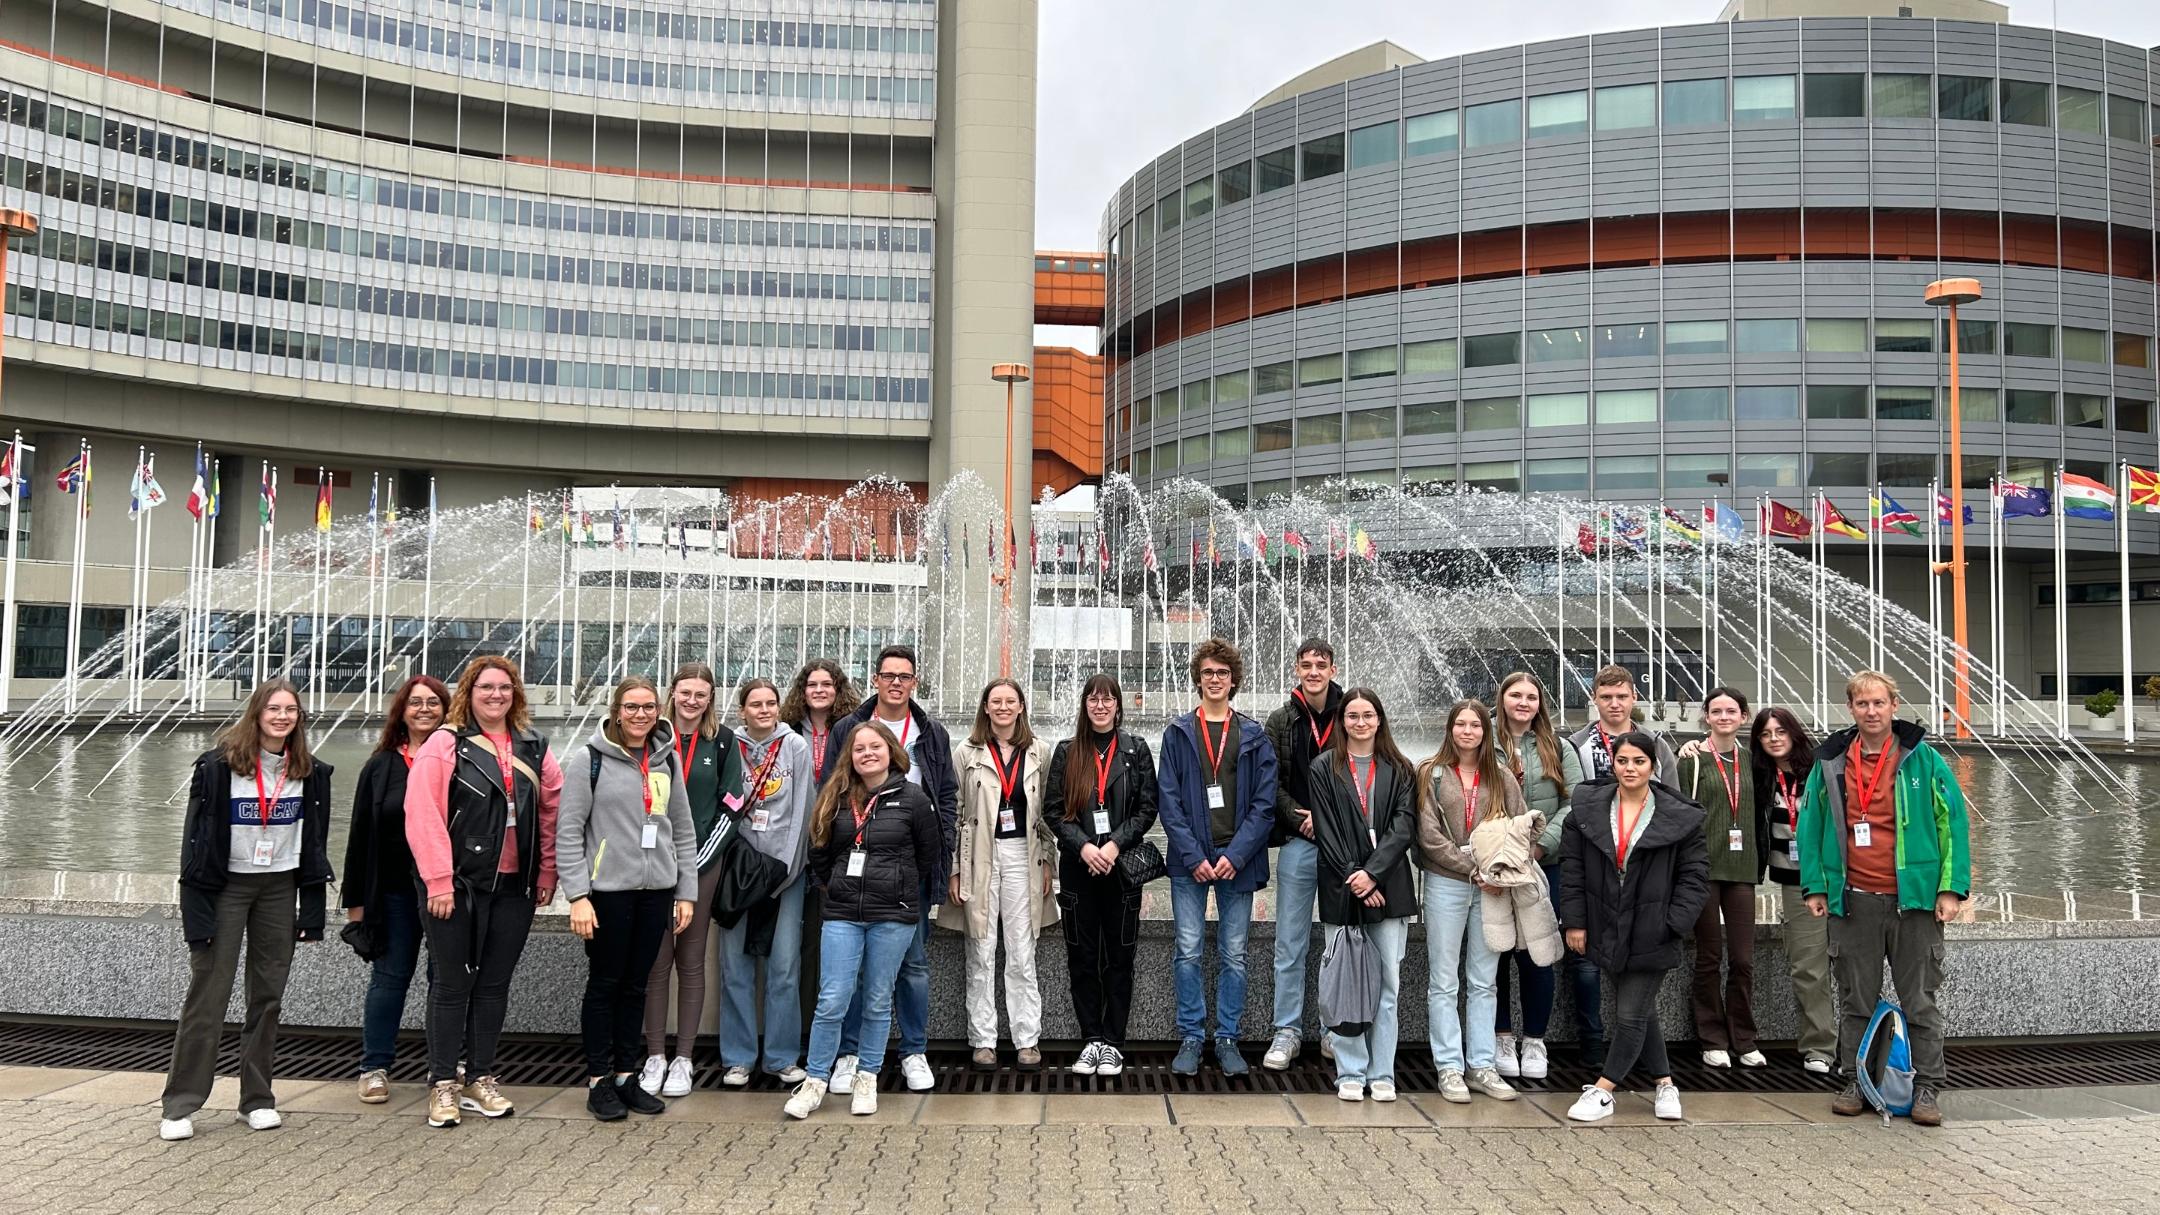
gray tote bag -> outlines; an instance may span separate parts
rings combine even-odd
[[[1381,963],[1375,947],[1361,925],[1349,925],[1334,935],[1325,948],[1317,991],[1323,1027],[1339,1036],[1356,1037],[1367,1033],[1376,1016],[1382,985]]]

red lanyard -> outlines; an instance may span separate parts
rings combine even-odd
[[[1740,810],[1740,781],[1741,773],[1736,750],[1729,780],[1724,760],[1714,746],[1708,746],[1717,770],[1721,784],[1728,795],[1728,804],[1736,824]]]
[[[1626,810],[1624,798],[1616,794],[1615,803],[1615,815],[1617,820],[1616,845],[1616,862],[1618,867],[1624,869],[1631,838],[1636,820],[1640,813],[1640,807],[1631,815]]]
[[[825,757],[826,744],[830,734],[829,729],[818,729],[811,726],[808,731],[812,751],[814,780],[821,782]]]
[[[503,785],[506,796],[514,798],[513,771],[511,760],[511,736],[507,734],[499,737],[492,735],[484,735],[494,746]]]
[[[412,767],[413,759],[410,744],[400,745],[399,753],[404,763],[408,770]]]
[[[1613,756],[1613,739],[1604,729],[1600,723],[1595,728],[1605,757],[1608,773],[1610,772]]]
[[[860,850],[867,823],[871,818],[878,803],[878,795],[874,794],[858,806],[851,806],[856,826],[853,845],[855,849]]]
[[[1011,803],[1014,789],[1021,774],[1023,759],[1016,750],[1014,762],[1009,774],[1000,755],[1000,743],[992,738],[988,748],[997,776],[1001,793],[1001,805]]]
[[[1779,798],[1785,807],[1788,823],[1796,826],[1796,806],[1793,796],[1793,789],[1789,776],[1780,769],[1775,774]]]
[[[1292,692],[1306,708],[1307,726],[1315,745],[1316,751],[1325,749],[1331,737],[1334,724],[1333,718],[1329,720],[1325,730],[1318,729],[1313,725],[1316,717],[1309,702],[1305,700],[1301,690]]]
[[[1230,732],[1230,718],[1226,718],[1221,742],[1217,743],[1210,733],[1208,721],[1201,710],[1196,709],[1195,714],[1198,725],[1211,766],[1211,779],[1219,780],[1221,757],[1227,745]]]
[[[1117,738],[1113,735],[1113,739],[1107,752],[1096,754],[1094,760],[1097,776],[1097,793],[1096,804],[1099,808],[1106,806],[1106,794],[1117,749]]]
[[[698,735],[693,729],[676,739],[676,749],[680,770],[686,780],[697,747]]]
[[[282,798],[282,792],[286,784],[286,771],[281,763],[277,782],[269,794],[265,797],[262,780],[261,761],[258,759],[255,775],[258,805],[261,825],[266,828],[270,826],[274,809]]]
[[[1890,761],[1895,749],[1894,740],[1888,740],[1879,754],[1872,774],[1864,777],[1858,787],[1859,797],[1857,803],[1849,808],[1853,821],[1865,819],[1867,809],[1886,769],[1891,767]],[[1857,737],[1852,745],[1851,772],[1854,777],[1860,776],[1864,762]]]
[[[1357,793],[1361,811],[1369,824],[1371,820],[1370,798],[1377,772],[1377,756],[1369,757],[1362,785],[1356,780],[1356,758],[1352,757],[1350,761],[1353,778],[1353,788]]]
[[[641,792],[643,797],[644,813],[649,817],[653,812],[653,793],[650,781],[649,761],[651,753],[649,743],[641,747],[638,760],[641,774]]]
[[[1459,785],[1464,791],[1465,811],[1465,828],[1466,834],[1475,827],[1481,772],[1474,772],[1466,786],[1462,780],[1460,767],[1453,769]]]
[[[899,745],[902,751],[906,750],[909,736],[912,726],[912,713],[910,712],[903,717],[896,731]],[[873,720],[883,721],[873,713]],[[891,728],[889,724],[887,728]]]
[[[759,764],[745,789],[748,804],[753,807],[762,800],[762,791],[777,759],[777,753],[782,740],[775,736],[767,746],[764,760]],[[742,753],[745,767],[749,767],[752,753],[750,743],[739,736],[737,741]]]

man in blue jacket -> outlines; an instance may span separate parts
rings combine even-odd
[[[1277,758],[1260,723],[1232,709],[1230,702],[1242,680],[1245,665],[1237,649],[1216,637],[1197,646],[1189,667],[1201,700],[1199,708],[1170,722],[1159,750],[1159,816],[1168,841],[1167,869],[1171,878],[1175,927],[1175,978],[1180,1048],[1171,1067],[1180,1075],[1196,1075],[1201,1062],[1206,1027],[1203,952],[1209,890],[1216,901],[1218,968],[1215,1056],[1225,1075],[1243,1075],[1249,1070],[1237,1047],[1247,988],[1246,955],[1254,892],[1268,884],[1266,849],[1273,826],[1277,793]]]

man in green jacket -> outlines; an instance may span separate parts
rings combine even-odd
[[[1893,679],[1865,669],[1851,676],[1845,690],[1854,725],[1825,738],[1805,789],[1792,848],[1798,853],[1801,889],[1812,915],[1830,916],[1829,937],[1840,1002],[1839,1063],[1849,1081],[1833,1102],[1833,1113],[1850,1116],[1866,1112],[1857,1081],[1856,1051],[1877,1002],[1885,961],[1907,1022],[1915,1072],[1914,1124],[1941,1125],[1937,1094],[1945,1082],[1942,1018],[1934,997],[1943,979],[1944,925],[1959,914],[1970,887],[1969,831],[1965,796],[1938,751],[1925,744],[1923,727],[1894,718],[1900,699]]]

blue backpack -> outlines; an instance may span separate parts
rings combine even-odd
[[[1914,1104],[1915,1078],[1906,1019],[1898,1005],[1881,998],[1860,1041],[1857,1052],[1857,1084],[1864,1098],[1881,1113],[1886,1124],[1892,1116],[1909,1115]],[[1884,1040],[1878,1049],[1878,1036]],[[1879,1048],[1882,1059],[1876,1061]]]

